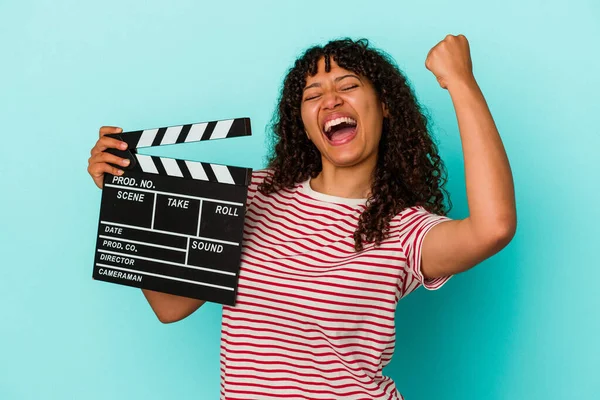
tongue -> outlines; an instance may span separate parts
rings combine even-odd
[[[351,127],[347,127],[336,130],[330,137],[330,141],[334,142],[341,141],[349,137],[355,133],[356,127],[352,126]]]

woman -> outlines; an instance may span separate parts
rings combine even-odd
[[[473,75],[467,38],[449,35],[429,52],[425,65],[450,94],[456,111],[464,153],[469,217],[454,221],[445,216],[444,195],[445,171],[422,114],[407,81],[390,59],[363,41],[340,40],[309,49],[295,63],[285,79],[274,124],[275,146],[267,169],[255,172],[249,190],[237,303],[235,307],[223,307],[221,350],[221,398],[233,399],[400,399],[393,381],[381,373],[393,354],[395,342],[394,315],[397,301],[421,285],[433,290],[442,286],[452,275],[465,271],[504,248],[514,235],[516,222],[513,182],[507,157],[491,115]],[[123,160],[104,152],[107,148],[125,148],[125,144],[103,135],[121,132],[120,128],[102,127],[87,169],[100,188],[104,173],[121,173],[107,163],[126,165]],[[161,322],[173,322],[186,317],[202,305],[203,301],[143,290],[151,306]]]

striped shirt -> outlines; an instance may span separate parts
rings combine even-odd
[[[307,181],[266,196],[257,191],[257,187],[267,175],[268,170],[254,171],[249,189],[242,248],[242,256],[236,305],[223,307],[220,362],[221,370],[221,399],[402,399],[392,379],[382,374],[382,370],[391,360],[395,346],[395,312],[397,301],[422,285],[429,289],[440,288],[450,277],[425,281],[420,271],[421,247],[425,235],[430,228],[450,218],[429,213],[422,207],[408,207],[392,219],[388,238],[377,247],[368,243],[361,252],[355,253],[353,235],[361,213],[365,208],[366,199],[346,199],[314,192]]]

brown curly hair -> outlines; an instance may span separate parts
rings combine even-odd
[[[268,157],[268,167],[273,173],[259,185],[259,192],[269,194],[283,188],[291,188],[296,184],[317,176],[322,168],[321,154],[305,133],[300,110],[303,90],[307,77],[316,75],[318,61],[324,58],[326,71],[330,72],[331,58],[341,67],[367,78],[373,86],[380,100],[387,106],[389,117],[383,119],[382,134],[378,149],[377,164],[372,177],[371,195],[360,217],[354,236],[356,252],[362,250],[364,242],[374,242],[378,246],[386,237],[391,219],[405,208],[412,206],[421,206],[430,212],[445,216],[451,207],[449,196],[444,187],[447,180],[447,173],[428,128],[427,120],[406,78],[390,56],[377,49],[370,47],[368,40],[343,39],[331,41],[325,45],[312,47],[307,50],[297,59],[284,80],[278,105],[272,120],[271,153]],[[448,209],[444,204],[444,195],[448,200]]]

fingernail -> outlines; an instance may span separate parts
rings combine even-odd
[[[126,166],[130,164],[130,160],[129,159],[125,159],[122,161],[122,165]]]
[[[127,143],[125,142],[121,142],[119,145],[120,148],[124,150],[127,148]]]
[[[122,132],[122,128],[117,128],[116,131],[117,129],[117,133],[121,133]]]
[[[118,170],[118,175],[121,175],[125,172],[123,170]]]

